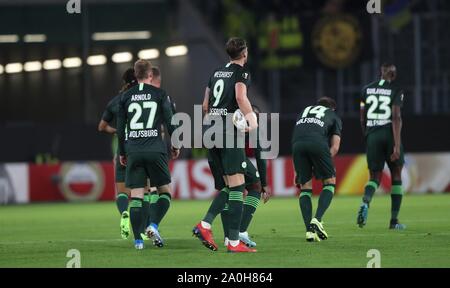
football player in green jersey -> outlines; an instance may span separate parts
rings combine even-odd
[[[119,104],[118,123],[119,154],[121,164],[126,167],[126,186],[131,189],[130,219],[135,240],[135,249],[143,249],[143,241],[140,234],[142,221],[146,221],[143,216],[142,204],[148,178],[151,186],[157,187],[159,198],[157,202],[157,214],[155,218],[147,229],[147,236],[162,246],[164,242],[158,230],[158,226],[170,207],[171,195],[170,185],[171,179],[168,164],[167,150],[161,135],[161,123],[165,124],[170,136],[177,127],[170,123],[173,115],[171,105],[164,90],[151,85],[152,76],[152,67],[150,62],[145,60],[138,60],[134,66],[135,74],[138,84],[122,94]],[[177,158],[180,150],[172,145],[171,152],[173,158]],[[125,133],[127,140],[127,148],[125,152]]]
[[[380,184],[383,169],[386,163],[391,173],[392,180],[391,197],[391,219],[389,225],[389,229],[402,230],[407,227],[399,222],[398,215],[400,210],[403,194],[401,174],[404,162],[404,154],[401,139],[402,120],[401,115],[401,109],[403,105],[404,97],[404,91],[398,87],[395,81],[397,74],[396,66],[392,64],[383,64],[381,68],[381,80],[371,83],[364,88],[362,92],[360,113],[361,117],[361,125],[366,142],[366,150],[368,167],[370,172],[370,179],[365,188],[363,200],[358,212],[357,219],[357,223],[361,228],[365,226],[367,222],[369,207],[373,196]]]
[[[317,105],[307,107],[300,115],[297,120],[294,130],[292,141],[292,148],[296,177],[296,183],[301,191],[299,201],[300,208],[306,229],[306,241],[311,242],[328,239],[328,235],[323,226],[322,219],[326,211],[330,205],[335,191],[336,179],[336,172],[332,158],[338,153],[341,139],[342,121],[335,112],[336,104],[334,100],[328,97],[324,97],[318,100]],[[315,178],[322,181],[323,187],[318,203],[318,207],[315,214],[314,218],[312,218],[312,177],[314,173]]]
[[[226,187],[219,192],[202,221],[195,226],[193,230],[194,235],[199,238],[203,245],[214,251],[218,249],[211,231],[211,224],[217,215],[222,212],[224,205],[228,200],[229,228],[229,242],[227,248],[228,252],[257,252],[239,240],[240,225],[243,211],[243,195],[245,188],[246,157],[244,148],[235,147],[231,148],[214,147],[208,150],[209,156],[222,170]],[[250,74],[244,67],[247,62],[248,56],[246,41],[239,38],[230,38],[226,45],[226,51],[230,58],[230,62],[214,71],[205,90],[205,97],[209,98],[207,110],[209,116],[215,118],[222,117],[224,124],[227,114],[231,115],[239,108],[249,123],[248,131],[258,128],[256,117],[252,112],[252,107],[247,95],[248,86],[250,82]],[[224,129],[223,136],[225,144],[227,138],[236,136],[230,136]]]
[[[116,124],[118,109],[119,108],[118,104],[122,93],[135,85],[137,81],[134,75],[134,69],[132,68],[126,70],[122,77],[124,84],[118,95],[116,96],[108,103],[106,108],[98,125],[98,131],[108,133],[113,135],[113,145],[116,189],[116,201],[117,207],[121,216],[120,227],[121,237],[126,240],[130,234],[129,221],[128,203],[130,194],[130,190],[125,187],[125,167],[120,165],[116,132]]]

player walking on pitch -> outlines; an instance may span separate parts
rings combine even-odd
[[[336,177],[336,172],[332,158],[338,153],[341,139],[342,122],[335,112],[336,104],[334,100],[328,97],[324,97],[318,100],[317,105],[307,107],[298,118],[294,130],[292,141],[293,158],[296,175],[295,181],[301,192],[299,202],[301,212],[306,229],[306,241],[311,242],[328,239],[328,235],[323,226],[322,219],[326,211],[330,205],[335,191]],[[312,176],[314,173],[315,178],[321,180],[323,184],[323,189],[320,196],[316,213],[314,218],[312,218]]]
[[[381,68],[381,80],[372,83],[366,86],[362,91],[360,115],[362,131],[366,139],[366,149],[368,168],[370,172],[370,179],[365,188],[363,200],[358,212],[357,223],[361,228],[365,226],[367,222],[369,207],[373,196],[380,184],[383,170],[386,162],[390,170],[392,179],[391,198],[391,218],[389,226],[390,229],[401,230],[406,229],[405,225],[399,223],[398,216],[400,210],[403,194],[401,173],[404,163],[404,154],[401,139],[402,120],[401,115],[401,109],[403,105],[404,95],[403,90],[398,87],[395,82],[397,74],[396,66],[392,64],[383,64]]]
[[[215,147],[208,150],[209,158],[219,166],[223,172],[226,187],[220,191],[212,203],[203,220],[194,227],[193,232],[207,248],[216,251],[218,248],[214,241],[211,229],[211,225],[216,216],[221,213],[226,202],[228,201],[229,225],[229,242],[227,248],[228,252],[256,252],[256,250],[247,247],[244,243],[239,240],[240,225],[243,211],[243,195],[245,188],[245,182],[246,158],[244,148],[232,147],[234,148],[221,148]],[[224,66],[216,70],[211,77],[208,86],[205,91],[205,95],[209,97],[208,108],[208,114],[212,117],[220,117],[224,120],[229,113],[233,113],[239,108],[249,123],[249,131],[257,128],[257,121],[252,112],[252,107],[247,95],[247,91],[250,79],[250,75],[244,66],[247,62],[248,56],[247,46],[245,40],[238,38],[231,38],[226,45],[226,51],[230,58],[230,62]],[[226,142],[227,137],[236,137],[227,134],[224,128],[223,137],[223,143]]]
[[[134,69],[131,68],[126,70],[122,77],[124,85],[117,96],[116,96],[108,103],[106,108],[98,125],[98,131],[108,133],[114,135],[113,138],[114,163],[115,169],[116,195],[116,204],[121,216],[120,227],[121,237],[124,239],[128,239],[130,231],[129,224],[129,214],[128,209],[130,190],[125,187],[125,168],[120,164],[118,146],[116,132],[117,116],[121,94],[137,83],[137,81],[134,75]]]
[[[119,151],[121,164],[126,166],[126,184],[131,190],[130,219],[135,240],[135,249],[143,249],[143,241],[140,233],[143,220],[144,222],[142,203],[148,178],[151,185],[156,187],[160,196],[156,205],[158,212],[156,218],[152,222],[159,223],[169,209],[171,200],[170,187],[171,178],[168,166],[167,149],[161,137],[161,124],[165,123],[170,136],[176,127],[170,123],[173,113],[166,92],[151,85],[152,77],[152,67],[150,62],[145,60],[139,60],[134,64],[135,75],[139,84],[128,90],[122,95],[119,104],[118,125]],[[163,245],[163,240],[159,233],[157,225],[152,225],[147,228],[147,235],[154,241]],[[179,157],[179,149],[172,146],[171,152],[173,158]],[[127,140],[127,148],[125,152],[125,136]]]

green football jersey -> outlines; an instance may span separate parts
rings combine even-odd
[[[150,85],[140,83],[122,94],[119,105],[118,122],[119,151],[121,155],[125,155],[125,146],[124,148],[125,137],[127,140],[127,152],[156,152],[167,153],[166,146],[161,136],[161,124],[165,123],[170,136],[177,126],[170,124],[173,114],[170,101],[165,91]]]
[[[119,94],[109,101],[107,105],[105,110],[102,115],[102,120],[106,121],[107,123],[113,127],[117,127],[117,115],[119,111],[119,104],[121,96],[121,94]],[[118,143],[116,134],[114,134],[112,140],[112,150],[114,156],[118,151]]]
[[[208,113],[212,116],[225,116],[230,113],[234,113],[239,108],[236,100],[235,85],[240,82],[246,85],[248,90],[250,83],[250,73],[243,67],[239,65],[231,63],[229,63],[224,66],[216,70],[210,78],[208,85],[210,89]]]
[[[323,106],[317,105],[315,106],[310,106],[303,110],[303,111],[297,119],[293,134],[292,143],[305,140],[310,141],[317,141],[317,143],[322,143],[328,146],[331,136],[336,135],[341,136],[342,128],[342,122],[338,115],[333,110]]]
[[[365,107],[366,115],[366,135],[381,127],[391,128],[392,122],[392,108],[394,105],[403,107],[404,94],[402,89],[399,88],[394,82],[390,82],[385,80],[374,82],[368,85],[363,89],[361,97],[361,107]]]

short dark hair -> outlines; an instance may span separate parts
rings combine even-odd
[[[124,72],[122,76],[122,80],[123,80],[125,84],[132,84],[137,81],[136,80],[134,68],[129,68]]]
[[[123,92],[127,90],[137,83],[137,78],[136,80],[134,68],[129,68],[123,73],[122,78],[122,79],[124,83],[121,89],[120,88],[120,92]]]
[[[160,67],[154,66],[152,68],[153,77],[156,78],[161,76],[161,72],[159,68]]]
[[[137,60],[134,65],[135,75],[138,80],[142,80],[148,78],[148,75],[152,73],[152,67],[151,63],[147,60],[139,59],[141,60]]]
[[[331,109],[336,110],[337,107],[336,102],[335,100],[329,97],[323,97],[319,99],[318,99],[317,103],[318,105],[326,107]]]
[[[232,37],[234,38],[230,38],[226,44],[226,51],[229,56],[232,60],[237,60],[241,58],[242,57],[242,53],[247,47],[246,41],[244,39],[240,38]]]

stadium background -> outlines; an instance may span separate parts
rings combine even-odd
[[[253,79],[251,98],[265,112],[280,112],[280,132],[281,157],[269,163],[269,182],[276,196],[293,196],[296,192],[292,184],[293,173],[290,155],[290,136],[296,114],[319,97],[326,95],[337,99],[344,126],[341,155],[336,160],[338,175],[338,194],[361,194],[367,175],[363,142],[359,127],[359,91],[363,85],[377,78],[380,64],[386,60],[395,61],[399,70],[399,81],[405,89],[403,140],[407,153],[404,186],[409,193],[439,193],[450,190],[448,175],[450,167],[450,138],[448,134],[450,106],[450,35],[446,30],[450,23],[450,2],[441,0],[417,1],[399,0],[383,1],[383,15],[369,15],[366,10],[366,1],[315,0],[295,1],[244,1],[234,0],[212,1],[188,0],[81,0],[81,13],[68,14],[64,0],[0,0],[0,204],[42,201],[111,200],[114,196],[110,137],[97,132],[96,127],[106,103],[119,91],[121,74],[145,49],[152,62],[162,68],[163,86],[177,103],[177,110],[193,114],[193,104],[201,104],[205,85],[211,71],[227,60],[222,45],[230,35],[248,38],[250,49],[250,67]],[[186,199],[206,199],[215,194],[204,151],[184,149],[182,159],[171,163],[176,197]],[[118,32],[126,39],[112,40],[105,32]],[[390,181],[386,176],[379,192],[388,191]]]

